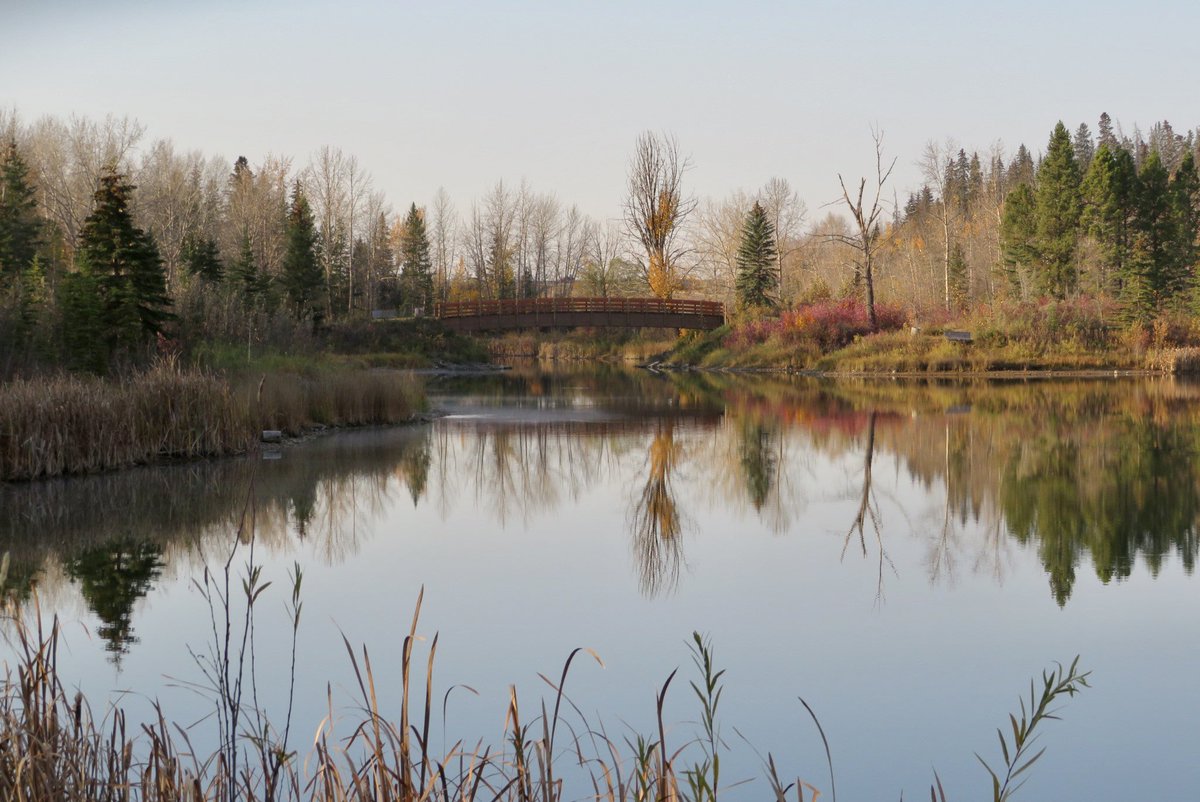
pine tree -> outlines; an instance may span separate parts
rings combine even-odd
[[[105,344],[109,354],[118,349],[135,345],[162,331],[164,325],[172,318],[162,261],[152,236],[134,225],[128,205],[133,186],[121,175],[110,169],[101,176],[100,185],[95,194],[95,207],[84,223],[77,257],[80,271],[94,278],[102,309],[100,320]]]
[[[1037,246],[1040,268],[1038,279],[1039,287],[1046,294],[1062,298],[1075,288],[1076,278],[1073,262],[1077,243],[1080,214],[1080,177],[1070,136],[1061,120],[1052,132],[1046,155],[1037,174]]]
[[[321,296],[324,283],[324,276],[318,261],[315,248],[317,237],[312,210],[298,180],[294,186],[287,222],[286,237],[286,250],[282,267],[281,282],[296,320],[312,319],[315,329],[324,318],[324,304]]]
[[[401,272],[406,306],[412,311],[431,308],[433,297],[432,258],[423,214],[413,203],[410,208],[403,225],[400,259]]]
[[[1084,230],[1096,243],[1100,251],[1098,286],[1106,292],[1113,282],[1124,280],[1129,256],[1130,222],[1133,211],[1133,198],[1136,182],[1136,173],[1132,158],[1127,151],[1119,148],[1114,150],[1107,144],[1101,144],[1094,156],[1081,186],[1082,203],[1081,223]]]
[[[35,192],[28,179],[28,170],[14,141],[10,141],[5,148],[3,159],[0,163],[0,278],[14,279],[28,269],[32,263],[40,244],[40,231],[42,223],[38,216]]]
[[[743,225],[741,240],[737,255],[738,271],[735,286],[739,306],[743,308],[774,308],[775,302],[773,295],[778,286],[778,277],[775,270],[776,243],[774,227],[760,203],[756,202],[747,215]]]

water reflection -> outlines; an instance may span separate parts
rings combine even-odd
[[[782,535],[794,530],[813,501],[846,503],[845,547],[878,561],[880,595],[888,565],[888,538],[916,538],[926,543],[929,581],[953,583],[964,568],[1002,580],[1012,548],[1035,548],[1057,603],[1066,605],[1085,562],[1106,582],[1128,577],[1140,557],[1155,573],[1172,554],[1194,570],[1200,504],[1198,387],[1175,382],[962,383],[834,382],[688,373],[667,375],[589,368],[571,372],[515,371],[501,375],[447,380],[433,388],[436,404],[449,414],[431,426],[349,433],[290,448],[276,461],[226,460],[0,488],[0,552],[8,552],[7,591],[25,597],[37,586],[44,595],[76,591],[98,618],[112,654],[119,655],[136,641],[131,612],[171,565],[182,574],[234,533],[252,481],[259,535],[266,548],[286,552],[302,540],[333,564],[354,553],[398,500],[439,510],[444,517],[465,504],[484,510],[499,530],[524,526],[538,516],[566,514],[590,488],[610,482],[627,488],[624,517],[639,587],[646,596],[667,595],[681,582],[689,539],[716,510],[737,512]],[[875,478],[882,459],[922,493],[919,502],[881,497]],[[845,480],[814,470],[816,463],[845,465]]]
[[[135,602],[147,595],[163,571],[162,549],[155,544],[122,539],[100,547],[84,549],[65,563],[65,569],[72,582],[78,582],[81,594],[100,622],[97,632],[116,662],[138,640],[134,634],[132,623]]]
[[[644,595],[653,596],[673,590],[679,580],[682,556],[683,513],[673,487],[673,474],[680,458],[680,447],[675,441],[673,424],[669,423],[658,423],[648,449],[645,481],[633,507],[632,540],[635,558],[638,567],[639,585]]]

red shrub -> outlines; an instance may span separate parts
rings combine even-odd
[[[838,349],[852,342],[855,337],[872,333],[865,304],[852,298],[835,301],[823,301],[802,305],[795,310],[782,313],[779,317],[754,320],[736,326],[723,343],[730,349],[740,349],[772,339],[788,344],[811,343],[824,352]],[[898,330],[905,324],[905,312],[897,306],[876,304],[877,331]]]

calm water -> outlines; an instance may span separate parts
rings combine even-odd
[[[684,667],[668,697],[669,741],[681,746],[695,731],[688,640],[695,629],[711,636],[727,685],[721,709],[728,781],[760,775],[754,750],[773,753],[784,773],[828,790],[824,752],[798,696],[813,706],[831,742],[839,795],[848,800],[923,798],[936,768],[952,799],[984,799],[991,786],[972,752],[999,761],[996,733],[1033,674],[1078,654],[1094,683],[1042,731],[1046,751],[1019,799],[1194,799],[1199,786],[1200,586],[1194,574],[1200,506],[1200,388],[1169,381],[969,384],[836,383],[588,370],[547,372],[525,367],[500,376],[433,380],[429,390],[445,416],[426,426],[339,434],[284,449],[270,458],[185,465],[0,489],[0,552],[10,552],[9,589],[68,621],[62,671],[95,697],[117,699],[137,718],[156,697],[184,724],[200,720],[212,704],[187,686],[204,680],[191,654],[210,650],[209,612],[194,580],[229,555],[253,477],[257,531],[254,554],[276,585],[267,591],[256,618],[260,703],[281,717],[289,648],[287,570],[302,567],[304,611],[298,644],[296,744],[301,750],[325,711],[327,682],[350,730],[355,692],[341,638],[367,647],[394,710],[401,647],[420,587],[426,589],[419,634],[439,634],[434,693],[466,683],[450,697],[446,739],[499,741],[511,683],[533,708],[573,647],[592,647],[605,662],[577,661],[566,687],[576,704],[614,736],[652,732],[655,693],[672,669]],[[761,799],[769,792],[757,778],[733,796]],[[198,721],[193,737],[202,744],[213,724]]]

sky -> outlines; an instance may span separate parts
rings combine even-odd
[[[982,154],[998,142],[1011,154],[1021,142],[1040,152],[1058,119],[1072,129],[1107,112],[1128,131],[1167,118],[1179,131],[1200,125],[1193,74],[1200,59],[1200,2],[1012,1],[1002,4],[963,2],[623,2],[469,2],[454,0],[411,2],[227,0],[0,0],[0,105],[29,123],[43,115],[132,116],[147,126],[147,141],[167,137],[182,149],[256,163],[268,154],[290,156],[301,166],[324,144],[354,155],[396,208],[426,204],[444,186],[463,212],[500,179],[551,194],[599,219],[619,217],[632,145],[642,131],[670,132],[692,164],[686,182],[695,196],[721,198],[738,189],[752,192],[774,176],[788,179],[817,219],[840,197],[839,172],[850,182],[874,174],[873,126],[882,131],[885,158],[898,160],[890,187],[902,199],[921,182],[918,161],[926,141],[951,139]]]

